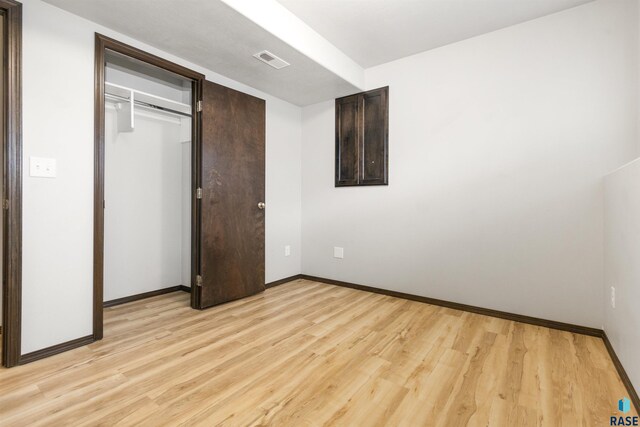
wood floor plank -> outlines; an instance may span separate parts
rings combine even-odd
[[[609,416],[617,414],[615,402],[627,394],[601,339],[594,338],[301,279],[269,289],[261,294],[203,311],[189,309],[189,293],[176,292],[105,309],[105,340],[24,366],[0,370],[0,426],[164,426],[254,425],[259,426],[467,426],[592,426],[608,424]]]

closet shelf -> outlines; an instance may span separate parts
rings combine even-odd
[[[133,132],[135,125],[134,111],[136,106],[153,109],[163,112],[189,117],[192,117],[192,109],[190,105],[126,87],[112,83],[105,82],[105,94],[106,98],[116,100],[122,104],[118,104],[118,132]]]
[[[135,102],[138,102],[170,110],[190,116],[192,114],[191,105],[169,99],[130,88],[112,83],[105,82],[105,93],[111,95],[129,100],[133,94]]]

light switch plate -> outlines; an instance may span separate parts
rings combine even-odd
[[[285,256],[290,256],[291,254],[291,249],[290,245],[286,245],[284,251]]]
[[[56,159],[50,158],[34,157],[30,157],[30,176],[34,177],[55,178],[57,174]]]
[[[340,247],[334,247],[334,258],[344,259],[344,248]]]

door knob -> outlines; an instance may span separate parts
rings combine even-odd
[[[264,202],[260,202],[258,203],[258,207],[260,210],[264,210],[266,205],[265,204]]]

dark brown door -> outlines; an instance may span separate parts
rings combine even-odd
[[[264,266],[265,212],[262,204],[265,199],[265,101],[211,82],[205,82],[203,88],[202,133],[202,189],[201,214],[201,261],[200,272],[202,283],[200,289],[199,309],[252,295],[265,290]]]

